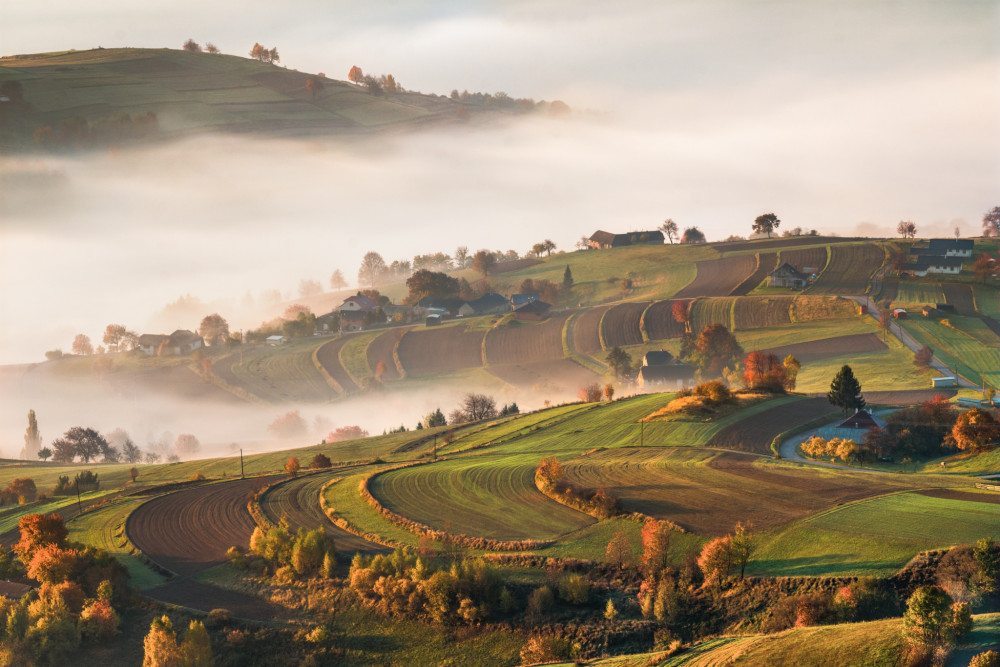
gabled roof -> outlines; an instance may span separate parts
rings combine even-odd
[[[929,239],[929,249],[932,254],[941,254],[951,250],[971,251],[974,247],[974,241],[971,239]]]
[[[196,342],[203,342],[203,338],[200,336],[189,330],[175,330],[169,337],[171,345],[179,345],[190,344]]]
[[[667,351],[661,350],[657,351],[650,351],[645,354],[643,358],[643,366],[657,366],[672,363],[674,359],[672,354]]]
[[[615,235],[609,232],[598,230],[589,238],[590,241],[602,244],[611,245],[615,239]]]
[[[538,294],[532,294],[526,293],[524,294],[513,294],[510,299],[510,301],[515,310],[521,306],[534,301],[539,301],[540,298]]]
[[[341,322],[363,322],[366,316],[365,312],[360,310],[356,311],[347,310],[340,313]]]
[[[366,296],[361,294],[356,294],[356,295],[349,297],[342,303],[341,307],[350,302],[357,304],[362,310],[369,310],[374,311],[378,306],[373,300]]]
[[[874,416],[866,410],[858,410],[855,414],[837,426],[838,429],[860,429],[869,430],[873,428],[885,428],[886,422]]]
[[[500,294],[494,292],[490,292],[474,300],[468,302],[471,307],[478,311],[483,309],[499,307],[508,305],[508,300]]]
[[[138,337],[138,342],[139,346],[144,347],[157,346],[165,340],[169,340],[170,336],[159,334],[144,334]]]
[[[913,262],[905,264],[902,268],[904,270],[918,271],[925,270],[930,267],[953,268],[961,268],[964,263],[963,258],[959,257],[931,256],[929,255],[921,255]]]
[[[436,308],[441,308],[453,313],[457,312],[466,302],[460,299],[446,298],[423,297],[417,302],[416,306],[423,309]]]
[[[665,364],[667,365],[645,366],[641,367],[637,378],[644,383],[666,382],[673,381],[686,381],[694,378],[696,370],[694,367],[682,364]]]
[[[4,581],[0,581],[0,597],[5,597],[11,600],[19,600],[23,595],[32,590],[32,586],[25,584],[3,580]]]
[[[809,279],[807,275],[799,271],[789,263],[784,262],[771,272],[770,272],[769,276],[777,276],[781,277],[788,276],[805,280]]]

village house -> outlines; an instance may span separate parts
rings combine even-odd
[[[639,386],[644,388],[653,387],[672,390],[677,390],[685,388],[693,384],[695,380],[695,368],[687,365],[674,363],[675,364],[645,365],[640,368],[636,381]]]
[[[920,255],[912,262],[905,264],[900,270],[901,273],[907,274],[912,276],[921,277],[931,274],[959,274],[963,269],[963,261],[961,257],[934,256],[926,255]]]
[[[511,308],[515,310],[524,305],[541,299],[538,294],[528,293],[523,294],[511,294],[510,301]]]
[[[197,334],[188,330],[177,330],[170,335],[152,334],[143,334],[138,339],[138,348],[148,356],[177,356],[190,354],[204,346],[204,339]]]
[[[784,287],[794,289],[801,289],[805,287],[809,280],[809,276],[801,272],[787,262],[784,262],[768,274],[768,286],[773,287]]]
[[[359,293],[349,297],[339,306],[338,310],[342,313],[351,312],[374,313],[378,306],[371,298]]]
[[[286,343],[286,338],[282,335],[274,335],[268,336],[265,340],[265,344],[269,346],[276,346]]]
[[[511,302],[506,298],[498,293],[490,292],[474,300],[467,302],[473,313],[477,315],[498,314],[509,312],[512,308]]]
[[[615,234],[598,229],[588,240],[591,249],[604,249],[634,245],[661,245],[665,242],[663,234],[660,230],[646,231],[636,231],[623,234]]]
[[[663,350],[656,351],[648,351],[643,357],[641,366],[659,366],[674,363],[675,361],[673,356],[670,352]]]
[[[328,333],[339,329],[340,312],[334,311],[318,317],[315,320],[316,333]]]
[[[418,301],[413,308],[414,313],[419,316],[426,316],[437,311],[446,315],[456,316],[461,308],[466,302],[460,299],[450,298],[438,298],[425,296]]]
[[[524,304],[514,309],[514,315],[516,319],[523,320],[528,320],[539,321],[545,319],[548,315],[551,305],[547,303],[538,300],[534,300]]]
[[[967,258],[971,258],[974,247],[974,241],[971,239],[930,239],[925,252],[916,252],[913,254],[925,254],[937,256]]]

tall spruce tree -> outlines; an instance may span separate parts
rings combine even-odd
[[[21,458],[31,460],[36,458],[41,448],[42,441],[37,422],[35,411],[31,409],[28,414],[28,426],[24,438],[25,445],[21,453]]]
[[[564,290],[568,291],[572,288],[574,281],[570,267],[566,265],[563,278],[562,285]]]
[[[861,393],[861,385],[854,375],[850,366],[845,364],[836,375],[831,384],[827,397],[830,403],[842,409],[844,415],[847,416],[852,409],[863,409],[867,403]]]

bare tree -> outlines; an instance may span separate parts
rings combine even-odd
[[[183,43],[183,50],[190,52],[202,52],[202,48],[197,42],[190,38]]]
[[[668,217],[659,228],[673,245],[674,239],[678,236],[679,230],[677,223]]]
[[[497,415],[495,400],[493,398],[483,394],[469,393],[464,399],[461,408],[465,421],[476,421],[493,418]]]
[[[914,238],[917,231],[916,225],[911,221],[900,221],[897,226],[897,233],[903,238]]]
[[[374,251],[370,251],[364,255],[358,275],[359,284],[374,287],[380,280],[387,267],[384,260],[380,254]]]
[[[94,349],[89,337],[84,334],[78,334],[74,339],[72,346],[72,352],[77,355],[88,356],[94,354]]]
[[[335,290],[346,288],[348,284],[340,269],[335,269],[330,278],[330,287]]]

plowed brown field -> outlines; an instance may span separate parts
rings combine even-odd
[[[554,392],[570,391],[575,392],[578,388],[599,381],[601,376],[569,359],[562,359],[545,362],[540,362],[524,365],[509,364],[505,365],[491,365],[487,371],[514,386],[534,389],[541,392],[549,391]]]
[[[836,413],[836,408],[830,404],[826,398],[807,398],[782,404],[754,415],[722,429],[714,435],[709,442],[709,446],[724,449],[732,449],[763,454],[771,454],[771,441],[779,434],[797,426],[811,421],[829,413]]]
[[[673,299],[653,303],[644,313],[642,317],[642,325],[647,335],[650,340],[659,340],[682,337],[684,333],[684,325],[673,318],[672,311],[673,303],[680,300]]]
[[[486,359],[489,365],[498,364],[521,364],[548,361],[563,358],[562,332],[568,313],[550,317],[544,321],[536,323],[513,320],[509,325],[491,329],[487,332],[485,342]]]
[[[885,254],[881,246],[869,243],[853,245],[831,246],[831,255],[829,265],[808,289],[810,293],[846,295],[856,295],[865,294],[871,277],[882,265],[885,260]]]
[[[727,296],[756,270],[756,259],[750,255],[740,255],[721,259],[700,261],[696,263],[697,271],[695,279],[688,285],[675,295],[676,298],[691,298],[701,296]]]
[[[281,477],[267,476],[206,485],[160,496],[141,505],[130,515],[126,525],[127,533],[135,545],[156,563],[180,575],[193,575],[225,561],[227,548],[234,546],[247,549],[255,524],[247,509],[247,501],[257,489]]]
[[[779,263],[786,262],[801,272],[814,273],[818,275],[825,267],[827,262],[827,250],[824,246],[817,248],[809,248],[794,250],[782,250],[779,257]]]
[[[737,300],[734,309],[734,329],[742,330],[780,326],[790,323],[790,309],[792,302],[792,297],[744,297]]]
[[[608,310],[601,321],[601,331],[606,347],[611,348],[617,346],[638,345],[643,343],[643,339],[640,324],[641,316],[650,302],[641,302],[639,303],[626,303],[615,306]]]
[[[757,266],[755,271],[732,291],[730,295],[737,296],[744,296],[761,284],[767,277],[769,273],[775,269],[777,265],[777,253],[773,252],[769,253],[757,253]]]
[[[143,592],[147,596],[160,601],[206,612],[216,609],[227,609],[233,617],[263,621],[271,621],[289,616],[287,610],[279,606],[258,598],[188,579],[177,579]]]
[[[398,346],[398,355],[405,371],[409,375],[435,374],[482,366],[482,346],[484,331],[467,331],[462,324],[407,331],[400,340]]]
[[[398,342],[410,328],[397,327],[389,330],[379,335],[369,343],[366,351],[367,361],[373,373],[377,370],[379,361],[384,362],[385,371],[381,381],[387,381],[398,380],[400,376],[393,357],[393,352]]]
[[[954,305],[959,314],[977,317],[992,331],[996,334],[1000,336],[1000,322],[989,316],[979,313],[976,307],[975,300],[971,286],[962,284],[947,283],[942,285],[947,303]]]
[[[344,391],[350,393],[360,389],[341,364],[339,357],[340,348],[349,340],[349,336],[340,336],[325,343],[316,350],[316,357],[320,364],[326,371],[341,387]]]
[[[578,316],[573,323],[574,345],[576,351],[585,354],[598,354],[603,350],[600,341],[599,327],[601,318],[606,310],[610,310],[610,305],[587,309]]]
[[[800,362],[805,363],[848,354],[856,354],[886,350],[887,346],[879,338],[876,334],[854,334],[844,336],[788,345],[769,349],[764,351],[772,353],[782,359],[789,355],[795,356]]]
[[[737,521],[750,521],[756,530],[765,530],[838,504],[903,488],[903,483],[890,477],[827,471],[813,468],[792,468],[769,463],[765,458],[749,454],[685,449],[653,449],[633,448],[605,450],[565,464],[566,481],[587,488],[605,487],[619,500],[626,511],[637,511],[674,521],[686,529],[705,536],[717,536],[731,531]]]

